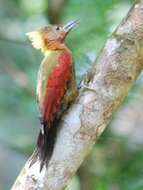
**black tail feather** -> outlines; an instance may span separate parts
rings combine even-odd
[[[37,142],[37,147],[32,157],[32,161],[30,165],[30,166],[34,164],[37,159],[37,157],[38,157],[41,163],[40,164],[40,173],[44,165],[47,167],[48,165],[53,152],[55,142],[56,138],[57,130],[57,122],[54,121],[49,127],[45,122],[43,125],[44,133],[41,132],[43,131],[40,131]]]
[[[48,164],[52,155],[54,147],[57,131],[57,127],[55,122],[50,126],[49,126],[46,124],[43,125],[44,129],[44,134],[42,134],[41,130],[40,132],[37,143],[38,152],[41,163],[40,167],[40,171],[41,171],[45,163],[46,166],[48,166]]]

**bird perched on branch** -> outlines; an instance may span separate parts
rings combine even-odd
[[[71,52],[68,48],[64,43],[64,39],[71,30],[73,28],[77,25],[77,21],[72,21],[63,26],[61,25],[50,25],[28,33],[26,34],[31,41],[34,48],[41,50],[44,55],[44,58],[41,63],[38,74],[37,89],[37,100],[40,116],[41,124],[41,128],[37,143],[37,148],[33,155],[33,159],[39,159],[41,164],[40,167],[40,172],[45,164],[47,166],[53,151],[56,135],[57,127],[63,113],[68,107],[70,103],[74,100],[77,95],[77,88],[75,78],[74,65]]]

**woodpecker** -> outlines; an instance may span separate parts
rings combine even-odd
[[[71,51],[68,48],[64,43],[64,41],[68,33],[77,25],[78,21],[72,21],[64,25],[49,25],[26,34],[32,43],[33,47],[40,50],[45,55],[40,65],[38,73],[37,88],[37,101],[38,107],[41,123],[41,127],[37,142],[37,147],[35,153],[34,151],[33,160],[37,158],[40,160],[40,172],[45,164],[46,168],[52,155],[56,137],[58,125],[61,118],[63,114],[76,97],[78,93],[75,77],[74,66],[72,55]]]

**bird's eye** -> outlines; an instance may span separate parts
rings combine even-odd
[[[57,25],[56,30],[59,31],[60,29],[59,25],[58,27]]]

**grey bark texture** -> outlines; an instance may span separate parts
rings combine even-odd
[[[61,123],[53,155],[49,164],[48,168],[44,168],[40,174],[39,169],[40,165],[39,160],[29,169],[29,165],[32,159],[28,160],[12,188],[12,190],[63,190],[66,186],[69,180],[75,173],[85,158],[92,148],[96,140],[102,133],[106,127],[114,113],[120,105],[130,89],[133,83],[142,70],[143,68],[143,0],[136,1],[136,2],[122,22],[117,28],[106,42],[104,47],[101,51],[92,68],[90,69],[85,77],[87,84],[81,88],[79,95],[74,104],[65,115]]]

